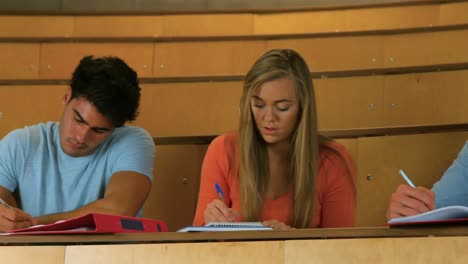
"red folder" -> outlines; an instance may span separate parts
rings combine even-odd
[[[132,233],[155,232],[167,232],[167,227],[164,221],[134,217],[113,215],[96,213],[90,213],[82,216],[45,225],[38,225],[27,228],[8,231],[8,233],[17,235],[48,234],[68,234],[99,233]]]

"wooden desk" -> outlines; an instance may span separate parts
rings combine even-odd
[[[3,261],[9,260],[14,263],[65,263],[69,264],[82,263],[232,263],[409,263],[468,263],[468,226],[444,227],[388,228],[314,229],[285,231],[193,233],[167,233],[141,234],[54,236],[0,236],[0,255]]]

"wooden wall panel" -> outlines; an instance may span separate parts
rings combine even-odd
[[[53,86],[39,85],[20,85],[16,86],[0,86],[0,112],[2,113],[0,119],[0,140],[9,132],[15,129],[45,121],[57,121],[61,116],[63,105],[62,106],[63,97],[66,91],[66,86],[60,85]]]
[[[370,77],[334,78],[317,79],[313,80],[315,89],[319,130],[348,129],[367,127],[377,127],[382,126],[386,123],[383,117],[383,92],[384,76],[374,76]]]
[[[258,35],[279,35],[284,34],[286,35],[293,34],[316,33],[344,31],[345,23],[344,17],[345,11],[341,10],[333,10],[331,11],[299,12],[290,12],[270,14],[258,14],[254,16],[255,34]]]
[[[196,42],[182,42],[160,43],[155,43],[154,60],[154,77],[161,77],[192,76],[210,76],[217,75],[221,76],[238,75],[245,75],[248,70],[256,60],[260,56],[265,52],[266,45],[264,41],[198,41]]]
[[[198,36],[206,37],[213,36],[234,36],[238,35],[243,36],[253,34],[253,14],[192,14],[190,15],[168,15],[163,17],[163,35],[168,37],[179,36],[189,36],[187,37]]]
[[[346,26],[344,31],[355,31],[378,30],[384,30],[410,28],[430,27],[438,24],[439,18],[439,5],[419,5],[417,6],[392,7],[378,8],[372,8],[352,9],[346,10],[345,16]]]
[[[169,231],[175,231],[181,228],[192,224],[197,203],[202,162],[208,145],[156,145],[155,173],[151,192],[144,206],[143,217],[163,220],[167,223]]]
[[[140,125],[147,129],[151,135],[159,137],[172,136],[184,136],[215,135],[220,134],[237,129],[238,125],[239,111],[239,104],[243,85],[239,82],[193,82],[191,83],[175,83],[144,85],[141,100],[140,115],[135,124]]]
[[[440,123],[440,119],[438,113],[438,91],[441,87],[437,84],[439,80],[432,75],[428,74],[405,74],[403,75],[395,75],[385,79],[384,98],[384,118],[387,126],[415,125],[436,124]],[[452,88],[447,87],[448,90]]]
[[[70,79],[73,72],[82,57],[87,55],[104,56],[117,56],[125,61],[137,72],[139,77],[150,77],[152,72],[153,44],[149,43],[45,43],[41,45],[40,68],[39,73],[41,79]]]
[[[73,35],[75,37],[151,37],[158,37],[162,35],[162,20],[161,16],[119,16],[79,16],[75,17],[75,23]]]
[[[418,238],[384,238],[362,239],[327,239],[303,241],[305,240],[285,241],[284,247],[285,264],[300,263],[340,263],[347,264],[370,263],[392,264],[396,263],[403,264],[409,264],[422,263],[426,264],[453,263],[466,263],[468,259],[462,237],[444,237]]]
[[[238,264],[249,263],[282,264],[284,260],[283,251],[283,241],[255,241],[251,242],[222,242],[200,243],[182,243],[160,244],[120,245],[102,245],[80,246],[67,246],[65,264],[76,264],[87,263],[91,264],[110,263],[120,264],[155,263],[178,263],[182,264],[187,263],[199,263],[212,264],[227,263]]]
[[[7,80],[12,80],[17,79],[21,80],[26,79],[37,79],[39,75],[39,59],[40,45],[36,43],[0,43],[0,61],[3,63],[0,63],[0,79]]]
[[[451,31],[444,31],[425,33],[399,34],[384,37],[384,47],[385,67],[394,67],[417,66],[457,63],[466,63],[468,60],[468,52],[465,48],[468,43],[468,30],[455,30]]]
[[[65,257],[65,246],[2,246],[0,249],[0,254],[2,257],[2,262],[6,263],[25,264],[35,263],[40,264],[60,264],[64,263]]]
[[[314,72],[329,71],[350,70],[374,68],[381,68],[383,65],[383,38],[379,38],[374,36],[364,36],[360,37],[335,37],[323,38],[301,39],[275,40],[268,41],[267,49],[280,48],[290,48],[295,50],[301,54],[307,62],[311,71]]]
[[[453,123],[468,123],[468,106],[467,102],[468,94],[468,70],[463,71],[457,71],[433,73],[431,74],[438,78],[436,85],[439,85],[438,93],[435,99],[437,100],[438,106],[437,114],[440,118],[440,123],[444,123],[448,124]]]
[[[73,32],[73,22],[74,18],[71,16],[30,16],[20,15],[16,16],[4,15],[0,17],[0,37],[15,38],[46,37],[44,38],[53,37],[71,37]]]
[[[468,12],[468,2],[459,2],[457,3],[448,3],[440,5],[440,25],[465,24],[468,24],[468,16],[466,15]]]
[[[405,183],[398,173],[398,169],[403,169],[416,185],[430,188],[443,174],[452,163],[468,138],[468,132],[451,132],[447,133],[440,133],[398,136],[376,137],[358,138],[358,158],[357,162],[358,174],[356,185],[357,189],[357,199],[356,226],[380,226],[385,224],[385,214],[391,194],[399,184]]]

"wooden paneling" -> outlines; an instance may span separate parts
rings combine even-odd
[[[163,17],[163,35],[167,37],[182,36],[186,36],[190,37],[197,36],[201,37],[214,36],[235,36],[237,35],[244,36],[253,34],[253,14],[193,14],[191,15],[169,15]]]
[[[59,85],[53,86],[47,86],[37,85],[35,86],[30,85],[26,86],[0,86],[0,140],[9,132],[17,128],[21,128],[27,125],[32,125],[40,122],[51,121],[55,121],[59,120],[63,107],[63,97],[66,91],[66,86]]]
[[[277,264],[284,263],[283,248],[284,241],[255,241],[253,242],[227,242],[195,243],[152,244],[128,245],[105,245],[83,246],[68,246],[66,254],[66,264],[77,264],[85,263],[94,264],[105,263],[126,264],[149,263],[178,263],[182,264],[187,263],[203,263],[208,264],[231,263],[254,263]]]
[[[431,74],[439,78],[436,85],[439,85],[438,93],[435,99],[438,104],[438,108],[437,113],[440,118],[440,123],[468,123],[468,106],[467,102],[468,94],[468,71],[457,71],[433,73]]]
[[[313,80],[315,89],[317,108],[317,112],[320,130],[346,129],[368,127],[377,127],[382,126],[386,123],[383,117],[383,92],[384,76],[374,76],[372,77],[334,78],[319,79]]]
[[[148,198],[144,206],[143,217],[163,220],[167,223],[169,231],[175,231],[181,228],[192,224],[195,212],[198,195],[201,166],[206,151],[207,145],[156,145],[155,174],[152,189]]]
[[[45,43],[41,46],[40,69],[39,71],[41,79],[69,79],[74,70],[82,57],[87,55],[104,56],[118,56],[137,72],[139,77],[150,77],[152,72],[153,44],[149,43]]]
[[[75,19],[75,25],[73,35],[75,37],[96,37],[100,38],[105,37],[157,37],[162,35],[162,18],[159,16],[77,16]]]
[[[72,36],[73,24],[73,17],[69,16],[23,16],[0,16],[0,37],[5,38],[12,38],[49,37],[59,37],[66,38]]]
[[[451,263],[466,263],[468,258],[463,241],[464,237],[424,237],[420,238],[396,238],[362,239],[320,240],[306,241],[302,240],[292,241],[285,241],[284,250],[285,259],[284,263],[290,264],[295,263],[337,263],[350,264],[371,263],[392,264],[396,263],[407,264],[423,263],[428,264]]]
[[[456,63],[464,63],[468,62],[468,49],[466,48],[468,45],[468,30],[452,30],[454,31],[434,32],[435,38],[426,40],[425,42],[415,43],[417,46],[430,45],[429,41],[434,41],[433,60],[433,64]]]
[[[468,132],[453,132],[449,133],[440,133],[398,136],[358,138],[358,156],[357,165],[358,169],[357,186],[357,197],[356,226],[380,226],[385,224],[385,214],[391,194],[399,184],[405,183],[398,173],[398,169],[403,169],[411,178],[416,185],[430,188],[443,174],[452,163],[468,138]]]
[[[40,45],[35,43],[0,43],[0,61],[3,63],[0,63],[0,79],[37,79],[39,75],[39,50]]]
[[[238,82],[193,82],[191,83],[173,83],[144,85],[142,93],[141,102],[140,115],[135,124],[141,125],[149,131],[151,135],[160,137],[169,136],[182,136],[215,135],[237,129],[238,125],[239,111],[239,105],[242,89],[242,83]]]
[[[333,11],[298,12],[270,14],[261,14],[255,15],[255,34],[260,35],[296,34],[312,33],[335,32],[342,31],[345,27],[345,22],[344,17],[345,11],[341,10],[337,10]]]
[[[409,28],[414,28],[431,27],[438,24],[439,12],[439,5],[420,5],[418,6],[392,7],[376,8],[350,9],[346,11],[345,20],[347,22],[344,31],[355,31],[378,30],[385,30]]]
[[[464,24],[468,23],[468,16],[466,15],[468,12],[468,2],[464,2],[452,3],[448,3],[440,5],[440,25],[460,24]]]
[[[248,70],[260,55],[264,54],[266,46],[264,41],[199,41],[195,42],[182,42],[160,43],[155,43],[154,70],[154,77],[161,77],[190,76],[207,76],[218,75],[222,76],[235,75],[245,75]]]
[[[43,264],[60,264],[64,263],[65,255],[65,246],[33,246],[29,247],[23,246],[2,246],[0,249],[0,254],[2,258],[2,263],[28,264],[32,263]]]
[[[384,97],[384,118],[387,126],[410,125],[436,124],[440,122],[438,114],[438,89],[440,89],[437,78],[430,74],[406,74],[402,75],[395,75],[385,79]],[[451,90],[450,86],[444,89]]]
[[[301,54],[307,62],[312,72],[349,70],[376,68],[381,68],[383,65],[383,38],[379,38],[374,36],[364,36],[360,37],[333,37],[323,38],[301,39],[276,40],[268,41],[268,50],[274,48],[290,48],[295,50]]]

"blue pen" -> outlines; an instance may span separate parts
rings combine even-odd
[[[405,180],[408,184],[409,185],[414,188],[416,187],[406,174],[403,170],[400,169],[399,172],[400,174]]]
[[[223,202],[224,202],[224,196],[222,190],[216,181],[215,184],[216,191],[220,197]]]

